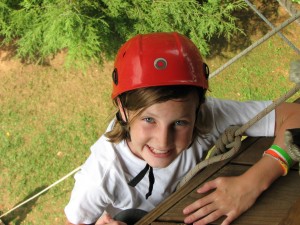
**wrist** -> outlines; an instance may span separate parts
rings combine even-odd
[[[255,187],[254,189],[258,190],[259,194],[267,189],[278,177],[282,176],[282,168],[280,164],[275,160],[271,157],[263,156],[260,160],[245,172],[242,176],[245,181],[248,181],[250,186]]]
[[[280,165],[282,169],[282,176],[283,176],[287,175],[289,168],[293,165],[293,161],[292,159],[287,152],[277,145],[273,144],[270,148],[263,153],[263,156],[271,157],[273,160],[277,161]]]

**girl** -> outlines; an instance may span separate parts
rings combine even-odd
[[[112,74],[113,85],[112,98],[118,110],[116,117],[109,125],[106,132],[91,148],[91,154],[75,177],[76,181],[70,201],[66,207],[65,211],[69,224],[94,224],[103,213],[107,213],[98,220],[97,224],[125,224],[111,218],[121,211],[133,208],[149,211],[157,205],[174,191],[177,185],[187,172],[203,159],[203,155],[208,151],[225,129],[231,125],[241,125],[247,122],[254,116],[269,105],[272,101],[258,101],[240,102],[204,97],[208,86],[209,71],[198,50],[191,40],[184,36],[175,32],[171,33],[162,32],[135,36],[124,44],[118,52],[115,62],[115,68]],[[198,191],[202,193],[215,189],[214,191],[185,208],[183,212],[186,216],[184,223],[207,224],[221,217],[226,216],[222,224],[229,224],[252,205],[260,194],[269,187],[274,180],[287,172],[288,162],[285,167],[275,159],[266,155],[243,175],[236,177],[218,178],[205,184]],[[300,106],[292,103],[284,103],[247,130],[246,135],[251,136],[276,136],[274,143],[284,149],[284,131],[289,128],[300,127]]]

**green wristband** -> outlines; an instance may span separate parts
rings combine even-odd
[[[287,152],[277,145],[273,145],[269,148],[272,149],[277,152],[284,157],[284,158],[288,164],[289,169],[292,166],[293,162],[291,158],[288,154]]]

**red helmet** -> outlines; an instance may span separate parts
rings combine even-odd
[[[192,41],[186,37],[176,32],[168,33],[161,32],[163,33],[153,33],[135,36],[126,42],[119,50],[116,57],[114,66],[115,68],[112,75],[113,79],[113,86],[112,97],[113,99],[122,93],[127,91],[145,87],[157,86],[180,85],[188,85],[200,87],[206,89],[208,88],[208,75],[209,73],[207,65],[203,61],[198,49]]]

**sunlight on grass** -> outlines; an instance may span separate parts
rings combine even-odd
[[[26,66],[18,64],[20,68],[0,74],[0,125],[0,168],[1,172],[0,183],[0,190],[1,196],[0,211],[5,212],[12,208],[18,203],[35,194],[41,188],[46,187],[62,177],[83,163],[89,154],[89,148],[105,130],[108,123],[113,117],[115,111],[110,99],[112,62],[107,62],[103,70],[97,67],[92,68],[85,74],[72,71],[66,71],[62,68],[35,66]],[[288,75],[289,65],[292,60],[299,57],[279,37],[275,36],[261,45],[210,80],[210,90],[209,95],[214,97],[239,100],[261,100],[276,99],[292,87],[293,83],[289,81]],[[31,204],[26,205],[17,211],[7,216],[3,220],[15,224],[22,219],[22,224],[63,224],[65,219],[63,209],[69,199],[74,180],[70,178],[37,199]],[[210,67],[216,69],[229,59],[223,58],[206,60]],[[300,97],[299,93],[288,101],[291,101]],[[285,32],[289,34],[292,28],[288,27]],[[225,52],[224,55],[231,55]],[[20,215],[24,217],[20,219]]]
[[[2,201],[0,211],[5,212],[12,208],[19,202],[33,195],[33,191],[39,187],[46,187],[74,169],[84,162],[89,153],[89,148],[99,137],[103,133],[112,117],[113,108],[110,98],[110,86],[111,64],[107,64],[103,72],[98,68],[88,74],[70,72],[44,67],[39,67],[18,73],[11,72],[1,77],[1,86],[6,90],[1,93],[0,119],[1,123],[0,132],[0,158],[0,168],[2,172],[0,182]],[[64,218],[63,208],[67,201],[74,181],[70,178],[58,187],[48,191],[46,195],[41,196],[33,206],[29,205],[22,207],[23,211],[31,211],[22,224],[40,224],[36,221],[43,220],[42,224],[52,224],[55,217],[57,224],[63,224]],[[20,210],[3,218],[4,222],[18,223]]]
[[[289,80],[289,67],[291,62],[300,57],[278,37],[274,36],[269,40],[256,48],[223,71],[218,75],[210,80],[210,86],[211,92],[208,94],[215,97],[246,101],[247,100],[275,100],[288,91],[296,85]],[[295,99],[300,97],[299,93],[287,101],[294,101]]]

